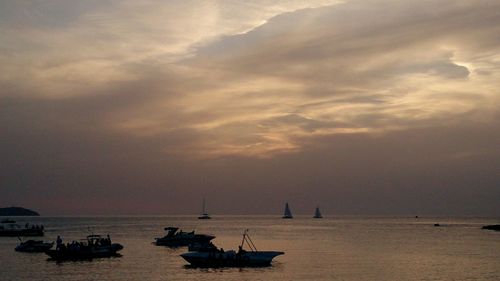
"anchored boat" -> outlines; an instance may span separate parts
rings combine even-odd
[[[288,203],[286,203],[283,217],[281,218],[286,219],[292,219],[293,217],[290,209]]]
[[[0,236],[8,236],[12,237],[27,236],[44,236],[44,226],[42,225],[31,224],[27,223],[23,226],[19,225],[14,220],[6,219],[0,222]]]
[[[183,246],[187,246],[191,244],[197,243],[202,244],[208,244],[210,240],[214,239],[216,237],[212,235],[202,234],[197,234],[193,231],[189,232],[185,232],[181,230],[177,227],[166,227],[167,234],[163,237],[159,238],[155,238],[154,244],[161,246],[178,247]]]
[[[16,245],[15,251],[22,252],[27,252],[31,253],[42,252],[42,253],[48,250],[53,246],[54,242],[52,242],[48,243],[43,241],[27,240],[28,241],[21,241],[21,242],[17,247]]]
[[[44,252],[54,260],[60,261],[67,260],[80,260],[118,256],[120,255],[117,252],[123,249],[123,245],[116,243],[112,243],[109,234],[105,239],[99,235],[90,235],[85,239],[78,242],[74,241],[65,245],[60,242],[59,241],[56,250],[48,250]]]
[[[323,218],[323,217],[319,209],[319,207],[317,207],[315,211],[315,213],[313,217],[314,218]]]
[[[207,250],[192,252],[181,254],[182,257],[194,267],[257,267],[270,266],[271,263],[274,257],[285,254],[284,252],[278,251],[258,251],[248,234],[248,230],[245,230],[242,241],[238,251],[233,250],[225,251],[221,249],[214,248]],[[244,250],[243,247],[246,242],[250,250]]]
[[[202,214],[197,218],[200,219],[211,219],[211,218],[207,212],[206,209],[206,205],[205,200],[203,197],[203,201]]]

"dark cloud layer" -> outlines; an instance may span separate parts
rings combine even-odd
[[[171,29],[162,52],[163,38],[154,23],[160,16],[134,18],[135,29],[117,19],[121,14],[132,15],[133,6],[111,2],[100,5],[89,2],[76,7],[56,2],[27,7],[11,3],[0,12],[2,45],[0,83],[0,205],[21,205],[38,209],[44,214],[176,214],[197,213],[202,197],[207,197],[210,212],[230,214],[280,214],[286,200],[297,213],[310,214],[318,204],[326,214],[480,215],[499,216],[500,176],[500,103],[499,4],[493,1],[347,1],[342,4],[282,13],[249,31],[237,34],[231,33],[189,44],[182,41],[196,37],[196,29],[177,34]],[[50,20],[45,12],[52,4],[64,15]],[[47,46],[47,33],[61,53]],[[139,5],[144,14],[153,13],[150,5]],[[189,26],[190,18],[179,16],[179,21]],[[17,17],[23,13],[30,15],[26,21]],[[136,39],[136,30],[145,30]],[[76,38],[84,34],[85,43]]]

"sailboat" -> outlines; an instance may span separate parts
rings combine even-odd
[[[199,216],[198,219],[211,219],[211,218],[206,211],[206,205],[204,197],[203,199],[203,206],[202,215]]]
[[[314,218],[323,218],[321,213],[319,209],[319,207],[316,207],[315,213],[313,217]]]
[[[289,207],[288,203],[286,203],[283,217],[281,218],[286,219],[292,219],[293,217]]]

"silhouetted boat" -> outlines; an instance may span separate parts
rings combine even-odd
[[[0,224],[0,236],[8,236],[12,237],[27,236],[44,236],[44,229],[43,225],[31,225],[27,223],[23,226],[21,226],[14,221],[9,219],[5,219]]]
[[[196,242],[188,245],[188,251],[190,252],[194,251],[201,252],[205,251],[205,252],[217,250],[217,247],[211,242],[204,243],[200,243]]]
[[[24,242],[20,241],[22,242],[17,246],[16,245],[15,251],[24,252],[31,252],[29,253],[38,252],[44,252],[48,250],[52,247],[54,243],[53,242],[47,243],[43,241],[28,240]]]
[[[208,242],[216,237],[212,235],[202,234],[197,234],[193,231],[190,232],[176,231],[180,228],[176,227],[166,227],[167,234],[163,237],[159,238],[155,238],[155,244],[159,246],[165,246],[174,247],[187,246],[191,244],[198,243],[202,245],[210,243]]]
[[[123,245],[116,243],[112,243],[110,237],[103,238],[99,235],[89,235],[87,238],[80,242],[75,242],[74,240],[71,244],[63,245],[65,244],[58,245],[58,248],[54,250],[48,250],[44,252],[52,259],[58,261],[71,260],[81,260],[99,258],[104,258],[108,257],[119,256],[117,252],[123,249]]]
[[[202,215],[201,215],[197,218],[200,219],[211,219],[211,218],[206,211],[206,208],[205,199],[203,199]]]
[[[258,251],[245,230],[241,244],[238,251],[233,250],[225,251],[222,249],[215,249],[185,253],[180,255],[194,267],[256,267],[269,266],[271,263],[274,257],[285,254],[284,252],[278,251]],[[243,248],[245,241],[250,249],[249,251],[243,250]]]
[[[486,225],[481,228],[483,229],[491,230],[500,231],[500,224],[495,224],[497,225]]]
[[[293,217],[289,207],[288,203],[286,203],[283,217],[281,218],[286,219],[292,219]]]
[[[323,218],[321,213],[319,209],[319,207],[317,207],[315,211],[315,213],[313,217],[314,218]]]

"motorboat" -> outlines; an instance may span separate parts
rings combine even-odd
[[[181,254],[182,257],[194,267],[259,267],[270,266],[274,257],[285,254],[284,252],[278,251],[258,251],[248,234],[248,230],[246,230],[243,235],[242,243],[239,247],[238,251],[232,250],[225,251],[222,249],[216,249],[189,252]],[[244,250],[243,247],[246,242],[250,250]]]
[[[44,236],[44,225],[31,224],[27,223],[23,226],[19,225],[14,220],[6,219],[0,222],[0,236],[20,237],[21,236]]]
[[[283,217],[281,218],[286,219],[292,219],[293,217],[293,216],[289,207],[289,205],[290,204],[286,203]]]
[[[119,256],[118,251],[122,250],[123,246],[118,243],[112,243],[109,235],[105,238],[99,235],[95,235],[93,234],[80,241],[75,241],[65,244],[59,242],[56,249],[44,251],[53,260],[59,261],[70,260],[80,260],[118,256]]]
[[[15,251],[22,252],[27,252],[31,253],[40,252],[44,252],[48,250],[53,246],[54,242],[50,242],[50,243],[42,241],[32,240],[28,240],[26,241],[22,241],[19,245],[15,247]]]
[[[210,240],[214,239],[216,236],[205,234],[197,234],[193,231],[189,232],[185,232],[181,230],[177,227],[167,227],[163,229],[168,233],[163,237],[159,238],[155,238],[154,244],[161,246],[177,247],[186,246],[196,243],[202,244],[208,244]]]

